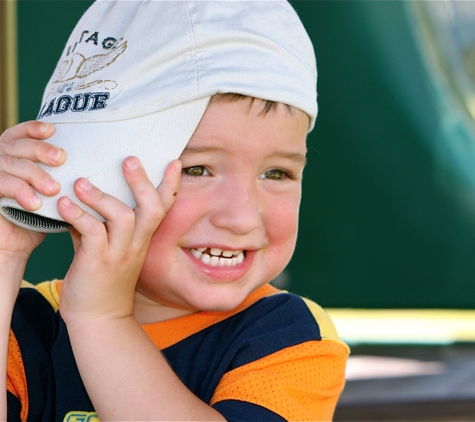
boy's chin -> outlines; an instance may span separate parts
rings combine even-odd
[[[238,289],[237,290],[232,289],[224,294],[221,292],[218,294],[211,294],[202,300],[198,306],[200,311],[209,312],[227,312],[232,311],[240,306],[251,293],[266,283],[264,283],[254,289],[250,290],[246,289]]]

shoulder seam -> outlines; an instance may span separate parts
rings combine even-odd
[[[341,340],[338,334],[335,326],[329,315],[325,311],[321,306],[309,299],[302,297],[301,298],[304,302],[315,319],[319,327],[322,340],[331,340],[337,343],[342,344],[345,348],[349,350],[348,346]]]

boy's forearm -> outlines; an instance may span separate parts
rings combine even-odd
[[[172,370],[161,353],[147,336],[137,321],[132,317],[111,321],[96,320],[85,323],[77,323],[67,326],[79,371],[89,395],[101,420],[225,420],[219,413],[199,399],[185,387]]]
[[[5,252],[6,253],[0,253],[0,291],[1,295],[0,300],[0,304],[6,306],[10,303],[10,308],[13,309],[13,305],[15,301],[26,269],[27,259],[19,258],[17,254]]]

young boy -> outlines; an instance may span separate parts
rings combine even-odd
[[[77,25],[45,92],[38,122],[24,123],[6,131],[0,139],[0,195],[3,216],[0,220],[0,323],[2,383],[6,378],[7,399],[0,400],[0,418],[11,420],[267,420],[330,420],[343,385],[347,347],[340,341],[329,318],[315,303],[276,289],[269,284],[287,266],[295,247],[307,135],[316,118],[315,65],[310,42],[294,12],[286,1],[234,2],[115,2],[96,2]],[[76,255],[64,280],[20,287],[28,257],[52,224],[70,228]],[[161,183],[150,176],[160,164],[161,152],[168,164]],[[115,173],[120,157],[125,187]]]

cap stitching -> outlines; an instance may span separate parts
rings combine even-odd
[[[188,3],[189,2],[185,0],[184,2],[186,9],[189,21],[191,27],[192,39],[192,43],[191,52],[192,54],[195,71],[197,87],[198,94],[201,92],[200,87],[200,81],[198,69],[198,63],[195,50],[196,46],[196,39],[195,30]]]

